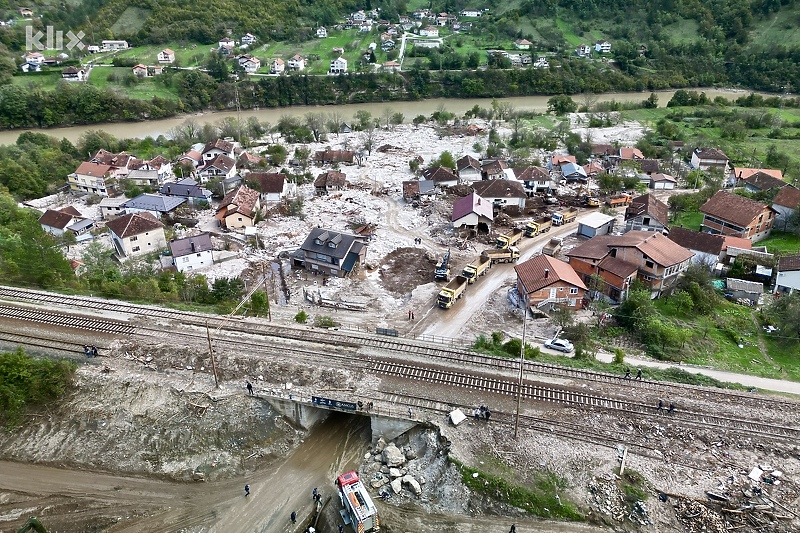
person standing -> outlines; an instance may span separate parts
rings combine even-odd
[[[516,533],[516,528],[514,523],[511,527],[509,533]]]
[[[343,533],[344,529],[344,526],[341,524],[339,524],[338,527],[338,533]]]
[[[636,378],[638,380],[642,380],[642,370],[640,367],[637,371]]]
[[[246,385],[249,395],[253,395],[253,388],[252,384],[248,381],[247,380]]]
[[[246,484],[244,487],[246,497],[249,496],[250,492],[250,489],[249,484]]]
[[[413,412],[412,408],[409,407],[408,410],[408,414],[409,418],[413,418]]]
[[[296,512],[294,511],[292,511],[290,517],[292,524],[295,524],[296,522]]]
[[[658,407],[657,411],[658,410],[660,412],[664,411],[663,410],[664,405],[662,400],[659,400]]]
[[[318,489],[315,487],[312,492],[312,500],[315,501],[316,501],[318,492]]]

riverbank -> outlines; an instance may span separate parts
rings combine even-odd
[[[212,111],[179,115],[171,118],[133,122],[109,122],[58,128],[40,128],[0,131],[0,145],[14,144],[20,133],[27,131],[42,133],[58,138],[65,138],[74,143],[86,132],[92,130],[102,130],[118,138],[136,138],[169,136],[170,131],[190,119],[196,121],[199,126],[216,123],[228,118],[248,119],[255,118],[261,122],[276,124],[282,116],[302,116],[312,112],[339,113],[344,121],[349,121],[356,112],[364,110],[377,117],[387,108],[404,115],[406,123],[418,115],[430,116],[434,112],[443,108],[460,116],[477,105],[486,108],[491,108],[492,98],[437,98],[433,99],[319,106],[299,106],[279,107],[233,111]],[[496,98],[499,102],[506,102],[519,111],[547,112],[547,102],[553,95]],[[639,102],[647,98],[650,92],[612,92],[593,95],[597,102],[615,101],[624,103]],[[752,91],[735,88],[713,88],[708,90],[694,89],[705,93],[711,99],[719,97],[733,100]],[[655,91],[660,107],[665,107],[677,90]],[[584,95],[573,95],[573,99],[580,103]],[[755,93],[765,96],[775,96],[768,93]]]

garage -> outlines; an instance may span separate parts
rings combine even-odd
[[[612,231],[615,217],[598,212],[593,212],[578,224],[577,235],[592,238],[596,236],[608,234]]]

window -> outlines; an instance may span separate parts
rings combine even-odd
[[[650,225],[650,220],[652,220],[648,217],[645,217],[643,220],[642,224],[645,225]]]
[[[578,289],[576,288],[570,288],[570,293],[571,295],[578,294]]]
[[[138,237],[137,236],[133,236],[129,238],[130,242],[134,242],[138,240]]]
[[[336,248],[336,244],[334,242],[330,242],[326,245],[330,248]]]
[[[654,265],[655,264],[651,261],[646,261],[645,264],[647,268],[652,269],[653,269]]]
[[[329,258],[327,255],[318,253],[316,255],[316,259],[321,261],[326,262],[330,259]]]
[[[201,257],[201,255],[202,254],[198,253],[197,252],[196,257]]]
[[[189,258],[187,257],[185,257],[181,260],[185,263],[189,262]]]
[[[132,252],[138,252],[140,249],[141,248],[137,246],[132,248]]]

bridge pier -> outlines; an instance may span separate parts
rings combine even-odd
[[[300,398],[294,396],[290,398],[273,396],[263,397],[274,410],[291,421],[295,425],[307,431],[319,422],[325,419],[330,411],[344,412],[358,416],[366,416],[370,418],[372,444],[376,443],[382,436],[387,442],[395,439],[417,425],[416,421],[403,418],[398,418],[361,410],[355,412],[347,410],[323,407],[304,401]]]

